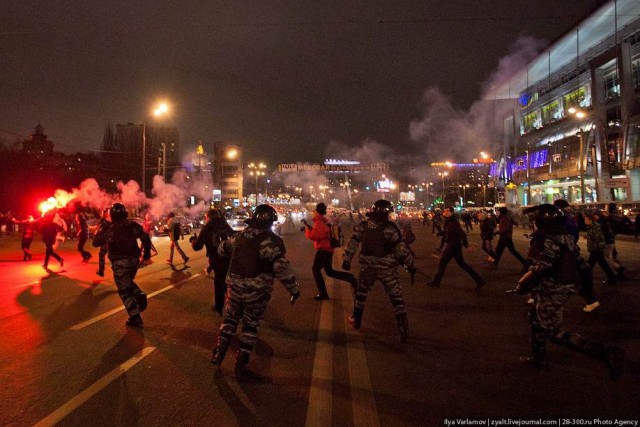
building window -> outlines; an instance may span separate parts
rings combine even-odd
[[[569,108],[575,108],[586,107],[590,106],[590,101],[587,97],[587,93],[586,88],[582,87],[568,94],[563,97],[563,101],[564,115],[566,116],[569,114],[568,111]]]
[[[635,89],[636,89],[640,88],[640,59],[639,59],[632,61],[632,81]]]
[[[541,127],[542,123],[539,110],[527,114],[523,117],[522,124],[522,130],[521,134],[524,134]]]
[[[609,72],[604,75],[604,79],[605,97],[608,98],[619,97],[620,93],[620,87],[617,70],[614,70]]]
[[[560,101],[556,100],[542,107],[542,123],[546,125],[555,121],[562,118],[562,110],[560,106]]]

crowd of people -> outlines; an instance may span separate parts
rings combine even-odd
[[[615,205],[607,210],[583,214],[587,256],[580,254],[578,245],[580,224],[566,200],[558,200],[553,204],[545,204],[528,208],[523,212],[531,221],[530,245],[525,257],[516,249],[512,238],[515,221],[507,208],[500,207],[496,213],[483,211],[459,217],[452,206],[423,215],[423,224],[432,223],[432,235],[440,239],[438,268],[428,285],[441,286],[448,263],[453,259],[472,278],[478,290],[486,285],[485,279],[464,260],[463,248],[469,248],[467,233],[472,231],[474,223],[479,230],[482,250],[487,254],[486,263],[496,269],[506,248],[522,266],[522,276],[513,292],[530,296],[531,354],[520,359],[542,369],[548,365],[546,343],[551,342],[605,360],[613,380],[621,376],[624,352],[617,347],[601,345],[562,328],[562,310],[571,293],[580,293],[586,303],[583,310],[589,313],[600,306],[593,284],[592,269],[597,263],[607,276],[606,284],[614,284],[624,279],[625,268],[617,260],[614,223]],[[272,225],[278,222],[278,214],[272,206],[259,205],[247,221],[247,228],[240,232],[234,232],[218,209],[210,209],[205,215],[206,225],[189,240],[194,251],[206,249],[207,273],[213,273],[214,293],[213,309],[223,318],[213,351],[212,364],[221,365],[238,327],[242,324],[235,364],[236,375],[242,375],[255,345],[258,331],[277,279],[285,286],[292,304],[300,297],[299,285],[287,257],[284,242]],[[368,294],[376,282],[381,282],[394,310],[401,343],[409,340],[409,321],[397,269],[403,266],[414,278],[416,254],[410,246],[416,239],[410,219],[392,217],[393,207],[387,200],[378,200],[357,222],[352,215],[353,230],[342,251],[342,270],[333,269],[334,249],[342,245],[339,220],[327,217],[327,206],[322,202],[317,204],[311,221],[302,220],[305,237],[312,241],[316,252],[311,268],[318,292],[313,298],[318,301],[331,299],[323,275],[348,283],[354,297],[353,310],[349,320],[355,329],[360,329]],[[154,249],[150,237],[152,220],[147,216],[142,224],[128,220],[127,208],[119,202],[102,213],[91,244],[100,248],[97,275],[104,276],[105,256],[110,260],[118,293],[129,316],[125,325],[134,328],[143,328],[142,313],[147,306],[147,297],[134,281],[137,270],[149,262]],[[11,223],[21,228],[23,261],[32,261],[31,243],[36,230],[40,231],[46,248],[43,267],[47,268],[51,256],[64,266],[64,260],[56,251],[56,244],[67,235],[69,228],[58,211],[50,211],[37,221],[31,216],[19,219],[11,217]],[[82,213],[76,213],[73,220],[77,249],[84,263],[93,256],[84,248],[89,236],[87,217]],[[173,264],[174,249],[180,254],[185,265],[190,260],[180,246],[181,226],[171,212],[164,227],[172,241],[168,263]],[[359,265],[358,276],[350,272],[356,254]],[[285,224],[294,224],[290,215]],[[493,249],[494,236],[499,240]]]

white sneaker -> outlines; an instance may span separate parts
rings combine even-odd
[[[527,301],[527,304],[532,304],[536,301],[532,298],[529,298]]]
[[[596,309],[600,306],[600,302],[596,301],[594,303],[588,304],[583,307],[583,311],[586,312],[591,312]]]

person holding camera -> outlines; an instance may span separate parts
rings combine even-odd
[[[305,225],[304,230],[306,238],[313,241],[316,252],[312,268],[312,272],[319,292],[313,298],[316,300],[325,300],[329,298],[322,270],[330,277],[350,283],[354,295],[357,288],[358,282],[352,273],[334,270],[332,266],[334,249],[331,243],[330,234],[330,223],[326,217],[327,207],[324,203],[318,203],[316,207],[312,225],[303,219],[302,221]]]
[[[220,255],[217,250],[220,243],[232,236],[234,232],[220,213],[218,209],[212,208],[205,213],[206,222],[199,235],[191,236],[189,240],[194,250],[198,251],[205,247],[209,265],[206,272],[214,271],[214,311],[221,315],[223,310],[226,290],[226,277],[229,266],[229,257]]]

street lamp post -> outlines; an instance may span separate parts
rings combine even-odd
[[[578,163],[580,178],[580,185],[581,203],[585,205],[585,175],[584,160],[586,156],[583,152],[584,150],[584,132],[582,127],[579,132],[579,153],[578,157],[579,165]]]
[[[147,121],[146,117],[143,123],[142,136],[142,170],[141,185],[142,193],[145,194],[146,186],[146,135]],[[160,103],[157,107],[153,112],[153,116],[159,117],[167,113],[169,109],[167,103]]]
[[[252,176],[255,176],[255,188],[256,206],[258,202],[258,182],[259,176],[264,176],[265,174],[266,165],[264,163],[254,164],[256,163],[251,163],[247,166],[250,170],[249,174]]]
[[[464,207],[466,203],[466,188],[470,187],[469,186],[469,184],[460,184],[459,187],[462,188],[463,192],[462,208],[463,207]]]
[[[602,160],[600,162],[606,164],[606,171],[603,172],[610,178],[614,177],[607,144],[607,128],[604,122],[599,116],[587,113],[572,107],[567,111],[579,119],[583,119],[587,118],[592,120],[591,128],[596,127],[598,131],[597,136]],[[589,140],[588,135],[590,130],[584,131],[582,127],[580,129],[580,165],[582,169],[581,177],[583,176],[584,172],[587,153],[586,154],[585,140]],[[593,151],[593,174],[598,198],[600,198],[600,193],[597,188],[598,172],[596,153]],[[611,200],[615,200],[615,190],[611,187]],[[581,186],[584,186],[583,177],[581,179]],[[584,196],[582,200],[584,204]]]
[[[438,174],[442,179],[442,197],[443,207],[445,203],[445,177],[448,176],[448,172],[444,171],[446,172],[438,172]]]

